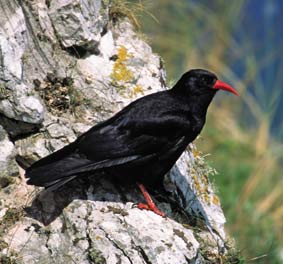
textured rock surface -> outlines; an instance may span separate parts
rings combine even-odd
[[[91,51],[96,49],[96,47],[99,42],[103,31],[107,26],[108,17],[106,8],[102,8],[102,1],[95,1],[78,0],[74,1],[51,1],[49,8],[49,15],[54,31],[56,35],[63,47],[67,48],[75,45],[78,46],[84,46]]]
[[[23,77],[25,54],[27,46],[28,30],[23,10],[18,5],[16,1],[2,1],[1,5],[5,15],[2,15],[0,19],[1,26],[0,31],[0,43],[1,59],[0,74],[1,84],[0,103],[0,113],[3,113],[7,117],[26,122],[33,123],[39,123],[43,121],[43,115],[44,109],[38,98],[30,94],[31,90],[25,84]]]
[[[58,263],[66,263],[70,258],[77,263],[88,263],[92,261],[96,263],[141,263],[177,263],[187,263],[187,260],[192,260],[200,259],[199,252],[199,245],[192,231],[186,228],[181,224],[169,218],[162,218],[151,212],[141,211],[133,206],[133,202],[137,202],[142,198],[137,190],[133,192],[126,189],[117,188],[106,181],[96,181],[92,179],[88,183],[81,181],[79,185],[73,182],[59,193],[42,193],[37,195],[31,206],[26,208],[26,216],[22,218],[20,223],[13,226],[5,238],[5,242],[10,244],[11,248],[17,252],[25,252],[22,259],[24,263],[43,263],[48,260]],[[165,210],[170,217],[175,217],[167,203],[158,205]],[[40,246],[34,251],[35,244]],[[68,201],[64,198],[68,194]]]
[[[7,177],[16,173],[15,154],[20,164],[24,166],[56,150],[69,143],[95,123],[108,117],[134,99],[150,93],[165,89],[165,73],[159,57],[152,53],[151,47],[139,38],[126,18],[117,21],[109,17],[109,6],[106,1],[64,0],[11,1],[5,0],[0,3],[0,55],[1,59],[0,72],[0,119],[2,126],[0,132],[0,157],[1,173]],[[18,263],[199,263],[206,263],[205,257],[215,262],[225,253],[225,235],[224,228],[225,218],[222,212],[219,201],[208,180],[208,174],[212,171],[206,165],[194,146],[190,146],[166,178],[164,185],[169,193],[153,192],[160,208],[167,212],[168,218],[162,218],[150,212],[138,210],[132,204],[142,200],[137,187],[127,188],[119,186],[112,186],[110,182],[92,177],[70,183],[56,193],[44,192],[31,186],[27,186],[23,179],[24,172],[20,167],[20,175],[12,185],[9,181],[0,192],[0,262],[5,259],[14,260]]]
[[[15,157],[16,153],[15,147],[12,142],[8,140],[8,135],[1,125],[0,126],[0,177],[0,190],[5,187],[7,186],[15,180],[10,176],[17,176],[18,174],[18,167],[15,161]]]

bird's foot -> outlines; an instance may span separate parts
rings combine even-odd
[[[152,211],[158,215],[163,216],[161,217],[166,217],[166,215],[165,213],[160,211],[156,206],[149,194],[145,188],[143,184],[137,183],[137,184],[141,191],[147,203],[148,204],[140,203],[138,204],[138,208]]]
[[[140,209],[143,210],[149,210],[154,212],[154,213],[163,217],[166,217],[166,214],[158,209],[154,203],[154,206],[150,206],[146,204],[142,203],[140,203],[136,206]]]

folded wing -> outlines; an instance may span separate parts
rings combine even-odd
[[[167,115],[166,119],[157,116],[149,116],[145,119],[141,118],[127,110],[127,108],[115,116],[108,120],[95,126],[81,136],[74,142],[54,153],[34,163],[26,172],[26,177],[29,179],[27,183],[39,186],[49,187],[55,184],[64,183],[73,178],[79,174],[91,171],[96,171],[115,166],[141,160],[149,160],[162,152],[167,151],[175,146],[183,136],[181,132],[184,127],[183,122],[176,117]]]

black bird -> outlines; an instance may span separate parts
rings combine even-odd
[[[196,68],[185,73],[172,89],[145,96],[133,102],[109,119],[96,125],[80,136],[75,141],[50,155],[36,162],[26,170],[27,183],[33,185],[54,189],[78,177],[83,176],[87,172],[103,172],[111,175],[120,182],[137,182],[149,205],[139,204],[139,208],[152,210],[156,213],[165,216],[155,206],[145,189],[144,184],[151,186],[161,184],[164,176],[172,167],[190,142],[194,140],[201,131],[205,123],[208,106],[219,89],[226,90],[238,95],[237,91],[227,84],[221,81],[211,72]]]

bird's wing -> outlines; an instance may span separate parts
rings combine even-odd
[[[144,122],[140,120],[128,120],[130,121],[121,122],[107,125],[89,132],[77,141],[77,152],[82,156],[98,164],[104,164],[101,166],[107,166],[108,162],[111,167],[117,163],[122,164],[144,156],[156,154],[173,145],[179,140],[181,136],[178,132],[174,133],[170,132],[175,124],[175,120],[162,122],[159,120],[148,120]]]
[[[134,108],[127,108],[115,116],[108,120],[95,126],[87,132],[80,136],[75,142],[37,162],[28,169],[26,173],[26,177],[31,179],[27,182],[35,185],[42,185],[47,182],[56,182],[59,178],[69,177],[80,173],[107,168],[139,160],[148,160],[153,157],[172,148],[184,137],[183,133],[184,127],[190,125],[177,115],[166,115],[162,116],[162,110],[160,116],[150,115],[144,118],[135,112],[127,111]]]
[[[93,129],[85,134],[73,143],[58,151],[40,160],[32,165],[26,172],[26,176],[29,180],[28,183],[40,186],[49,186],[61,179],[65,179],[81,173],[103,169],[135,161],[149,160],[160,153],[168,150],[176,144],[181,139],[178,137],[172,138],[165,133],[162,136],[159,131],[157,135],[149,134],[145,134],[141,126],[139,131],[131,130],[131,127],[118,127],[112,124],[110,124],[97,129]]]

